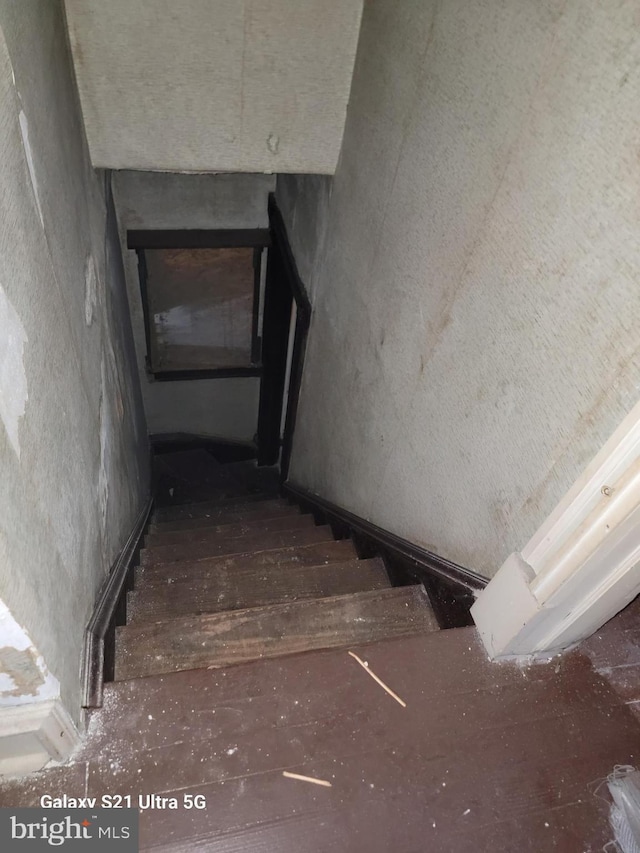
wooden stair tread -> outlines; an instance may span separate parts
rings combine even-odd
[[[152,522],[149,527],[148,533],[159,533],[183,530],[197,529],[203,527],[254,520],[276,518],[300,514],[299,508],[280,500],[255,502],[244,508],[228,507],[221,507],[211,508],[208,512],[191,517],[159,522]]]
[[[124,626],[117,629],[116,680],[211,666],[215,667],[318,649],[371,643],[383,639],[439,630],[423,587],[416,585],[227,612],[186,617],[148,624]]]
[[[383,561],[379,558],[366,560],[354,560],[321,565],[284,568],[278,567],[220,570],[214,575],[158,585],[128,593],[127,624],[139,624],[195,614],[229,611],[313,598],[321,598],[391,587]]]
[[[253,490],[248,488],[246,481],[227,465],[219,462],[205,449],[192,449],[156,456],[155,471],[157,479],[156,500],[159,504],[173,506],[177,504],[190,503],[196,500],[216,500],[242,496]]]
[[[291,568],[348,561],[356,558],[355,548],[350,540],[332,540],[317,543],[280,548],[264,551],[246,552],[209,558],[191,562],[182,561],[154,566],[139,566],[135,569],[134,586],[137,591],[149,586],[162,585],[168,582],[215,577],[218,572],[232,570],[240,571],[268,567],[277,567],[284,570]]]
[[[159,480],[174,481],[185,487],[194,489],[203,484],[218,487],[231,483],[235,486],[241,485],[240,481],[236,479],[235,472],[225,465],[216,460],[214,456],[206,450],[202,449],[179,450],[168,454],[155,454],[155,472]]]
[[[247,491],[243,484],[230,482],[225,485],[221,484],[217,485],[206,483],[194,485],[188,485],[179,481],[174,480],[162,483],[157,487],[155,498],[158,509],[171,508],[206,502],[219,504],[237,500],[246,501]]]
[[[232,462],[226,462],[223,467],[226,474],[234,477],[236,481],[241,483],[247,491],[252,492],[260,491],[271,495],[278,494],[280,486],[280,474],[277,466],[258,466],[255,459]]]
[[[198,560],[217,556],[234,554],[252,551],[269,550],[296,545],[303,545],[329,541],[333,538],[330,527],[326,525],[306,529],[263,532],[251,535],[226,538],[218,537],[216,541],[157,546],[142,549],[140,553],[140,565],[152,565],[168,563],[184,560]]]
[[[163,545],[215,541],[220,538],[233,538],[241,536],[253,536],[259,533],[268,533],[274,531],[304,529],[316,526],[313,517],[309,515],[294,514],[284,516],[280,518],[260,519],[248,519],[193,529],[151,533],[145,536],[145,548]]]
[[[188,503],[179,503],[155,507],[151,519],[155,522],[162,522],[197,517],[216,510],[240,509],[249,508],[273,500],[272,496],[261,493],[222,497],[215,499],[193,500]]]

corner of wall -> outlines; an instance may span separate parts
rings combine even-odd
[[[18,624],[5,604],[0,600],[0,775],[20,775],[41,769],[51,760],[61,761],[67,758],[78,744],[80,736],[71,716],[60,700],[60,685],[47,668],[42,657],[24,628]]]
[[[18,776],[41,770],[51,761],[65,761],[80,743],[80,736],[71,717],[59,699],[53,699],[20,706],[10,706],[0,707],[0,775]]]

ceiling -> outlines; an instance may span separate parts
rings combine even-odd
[[[72,53],[92,160],[95,167],[167,171],[284,172],[333,173],[340,150],[362,9],[361,0],[126,0],[65,0]]]

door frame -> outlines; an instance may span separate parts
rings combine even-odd
[[[470,611],[491,657],[545,656],[570,647],[596,631],[640,593],[640,406],[638,402],[552,512],[520,552],[511,554],[479,596]]]

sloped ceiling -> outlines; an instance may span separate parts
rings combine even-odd
[[[69,33],[83,113],[93,166],[120,169],[186,171],[302,172],[334,173],[341,143],[362,9],[362,0],[107,0],[65,0]]]

